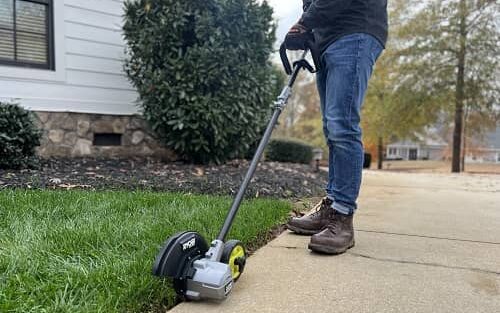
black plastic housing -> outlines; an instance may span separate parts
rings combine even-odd
[[[157,256],[153,268],[153,275],[160,277],[168,277],[176,279],[185,279],[188,272],[186,269],[194,260],[204,256],[208,249],[208,245],[204,238],[196,232],[190,231],[184,231],[169,237]]]

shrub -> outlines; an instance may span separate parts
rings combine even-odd
[[[40,145],[40,132],[35,125],[32,117],[32,113],[15,104],[0,103],[0,168],[9,168],[14,169],[26,167],[31,167],[37,164],[37,160],[35,154],[35,148]]]
[[[281,92],[286,83],[287,77],[281,67],[282,66],[273,65],[273,86],[272,95],[277,97]],[[249,144],[249,147],[245,153],[241,157],[245,159],[250,160],[254,157],[254,155],[263,136],[265,131],[265,127],[262,127],[261,131],[251,144]],[[265,119],[266,126],[270,119]]]
[[[306,143],[296,139],[272,139],[269,144],[267,150],[266,154],[266,158],[271,161],[287,162],[298,163],[302,163],[307,164],[311,162],[313,157],[313,147]]]
[[[275,34],[271,8],[266,2],[260,3],[255,0],[127,0],[125,4],[124,34],[128,45],[125,70],[140,96],[139,102],[145,118],[163,143],[185,159],[199,163],[215,162],[219,163],[231,158],[243,156],[258,137],[266,123],[273,100],[275,73],[269,60],[273,49]]]

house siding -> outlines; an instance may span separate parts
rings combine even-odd
[[[55,71],[0,65],[0,101],[15,102],[35,113],[37,125],[42,130],[42,138],[38,153],[41,157],[102,157],[155,156],[168,160],[176,159],[172,153],[161,145],[140,114],[136,102],[138,94],[128,80],[123,70],[125,45],[122,34],[123,11],[123,2],[118,0],[53,0],[54,23]],[[96,139],[104,136],[120,138],[119,144],[99,143]]]
[[[121,29],[123,21],[122,14],[123,2],[118,0],[66,0],[62,1],[54,1],[55,49],[56,71],[50,71],[0,65],[0,100],[17,102],[29,109],[36,111],[90,113],[96,114],[129,115],[138,114],[138,109],[135,104],[138,94],[128,81],[123,69],[124,51],[125,47]]]

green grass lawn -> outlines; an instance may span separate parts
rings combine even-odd
[[[0,192],[0,312],[158,312],[174,304],[175,296],[170,283],[153,277],[151,273],[152,264],[160,246],[173,233],[183,230],[197,230],[209,241],[215,239],[232,199],[225,197],[202,196],[146,192],[37,191],[12,190]],[[246,243],[254,242],[276,224],[283,222],[292,207],[288,202],[262,199],[244,202],[229,237],[241,240]]]

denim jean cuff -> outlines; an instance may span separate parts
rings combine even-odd
[[[342,214],[346,215],[350,215],[354,214],[356,208],[355,207],[351,207],[341,203],[337,202],[333,202],[332,206],[334,210]]]

